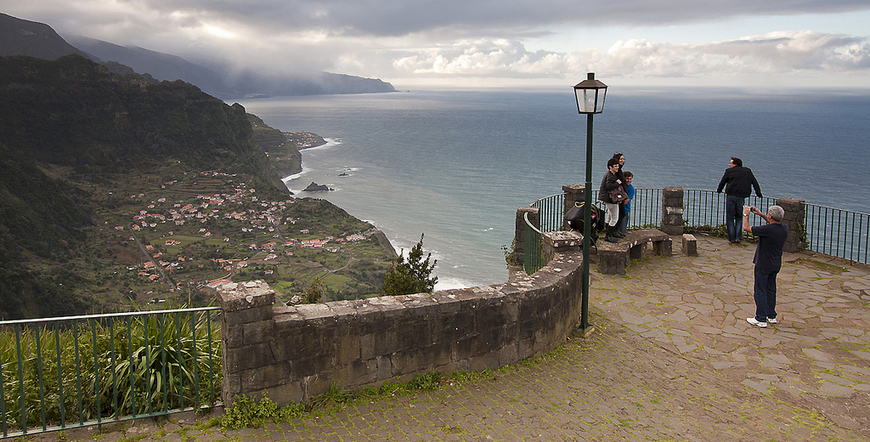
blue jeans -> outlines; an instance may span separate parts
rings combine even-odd
[[[755,319],[760,322],[767,322],[768,319],[776,318],[777,314],[775,310],[776,304],[776,279],[778,272],[764,273],[760,271],[756,266],[754,274],[754,299],[756,307]]]
[[[729,241],[733,242],[742,240],[742,231],[743,209],[745,198],[731,195],[727,195],[726,200],[726,228]]]
[[[619,222],[618,227],[618,231],[623,234],[627,234],[627,227],[629,215],[630,211],[626,211],[624,216]]]

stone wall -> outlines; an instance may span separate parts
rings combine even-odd
[[[553,259],[534,275],[517,277],[504,284],[410,295],[292,306],[275,305],[275,293],[262,281],[227,285],[219,290],[223,331],[223,401],[229,407],[238,393],[257,398],[264,394],[281,405],[305,400],[326,392],[333,386],[352,389],[381,384],[385,381],[405,382],[417,375],[434,371],[448,374],[458,370],[496,369],[551,350],[564,342],[577,326],[581,311],[582,256],[577,236],[558,231],[558,236],[545,240],[545,253]]]

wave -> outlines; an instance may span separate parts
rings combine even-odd
[[[322,137],[326,143],[322,145],[304,149],[303,151],[326,150],[338,145],[342,144],[341,140],[337,138],[332,138]]]
[[[478,284],[474,284],[467,280],[461,278],[455,277],[446,276],[446,277],[439,276],[436,284],[434,289],[435,291],[465,288],[474,287]]]
[[[289,191],[295,193],[302,192],[302,189],[296,190],[290,187],[290,182],[295,181],[307,174],[316,170],[305,166],[304,157],[303,154],[303,160],[301,165],[302,169],[299,173],[289,175],[282,178],[282,180]],[[319,150],[326,150],[342,144],[342,140],[335,138],[329,138],[323,137],[326,143],[322,145],[314,147],[303,149],[303,152]],[[327,184],[328,186],[332,187],[331,185]]]

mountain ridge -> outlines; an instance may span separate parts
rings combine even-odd
[[[70,37],[72,44],[55,32],[50,25],[26,20],[0,13],[0,56],[23,55],[50,60],[54,60],[64,55],[77,54],[105,65],[116,73],[138,73],[144,77],[170,81],[181,80],[195,85],[208,94],[224,99],[252,97],[396,92],[390,83],[377,79],[323,72],[318,72],[307,75],[283,76],[270,76],[248,70],[232,74],[221,67],[207,67],[190,62],[178,56],[136,47],[126,47],[103,41],[84,37]]]

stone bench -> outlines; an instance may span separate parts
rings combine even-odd
[[[657,229],[645,229],[628,232],[625,238],[621,238],[618,243],[612,243],[601,240],[597,241],[598,272],[604,274],[625,274],[625,268],[632,259],[641,259],[648,243],[653,243],[653,254],[664,256],[672,256],[672,241],[669,235]]]
[[[682,250],[686,256],[698,256],[697,245],[697,240],[694,235],[690,234],[682,234]]]

